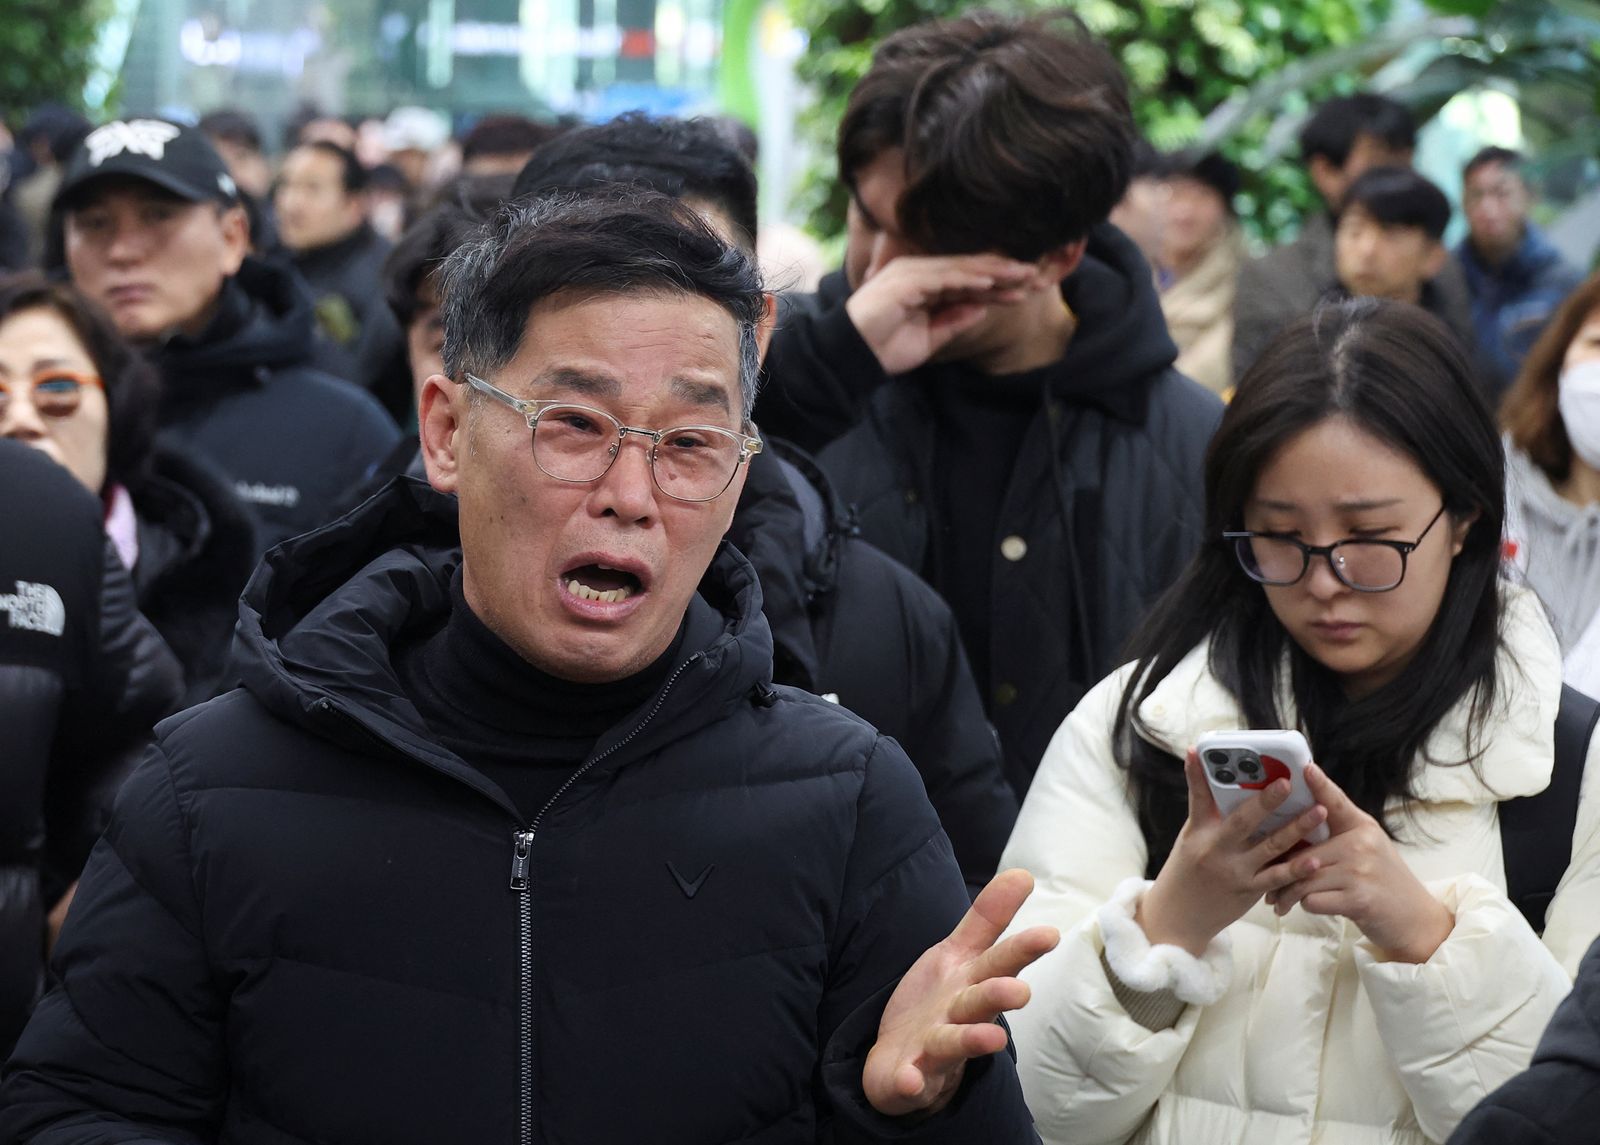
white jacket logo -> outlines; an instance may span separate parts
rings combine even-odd
[[[66,620],[65,606],[57,591],[52,586],[17,580],[15,594],[0,594],[0,611],[9,612],[9,626],[13,628],[47,633],[59,637],[64,631]]]
[[[127,152],[145,155],[158,161],[163,158],[166,144],[178,136],[180,130],[175,126],[161,121],[140,119],[129,121],[118,121],[107,124],[90,133],[85,140],[90,166],[98,167],[108,158]]]

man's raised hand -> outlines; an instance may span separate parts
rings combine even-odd
[[[845,304],[848,316],[887,374],[901,374],[923,364],[960,334],[979,323],[992,305],[1019,301],[1039,277],[1038,267],[993,254],[944,256],[907,255],[892,259],[858,288]]]
[[[1056,946],[1061,935],[1055,927],[1037,926],[998,941],[1034,887],[1032,878],[1025,870],[1015,869],[1000,873],[986,887],[951,934],[920,957],[902,979],[885,1008],[877,1040],[866,1059],[862,1082],[867,1100],[878,1112],[892,1116],[936,1112],[949,1102],[960,1085],[967,1060],[1003,1051],[1007,1042],[1006,1030],[995,1021],[1002,1012],[1021,1008],[1029,1000],[1030,988],[1015,975]]]

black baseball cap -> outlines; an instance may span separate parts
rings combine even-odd
[[[157,119],[113,120],[89,132],[73,154],[53,203],[58,207],[69,207],[92,182],[114,176],[144,180],[181,198],[192,202],[215,201],[230,205],[238,202],[238,190],[220,155],[200,130]]]

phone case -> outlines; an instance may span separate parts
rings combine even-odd
[[[1260,839],[1284,826],[1316,803],[1304,778],[1304,766],[1312,760],[1309,747],[1301,732],[1290,730],[1261,730],[1207,733],[1201,736],[1195,748],[1220,811],[1226,816],[1278,778],[1289,778],[1292,787],[1288,799],[1264,821],[1252,838]],[[1322,843],[1330,836],[1327,824],[1321,823],[1305,837],[1310,844]]]

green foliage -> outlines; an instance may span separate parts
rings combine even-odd
[[[1515,92],[1527,145],[1545,166],[1590,162],[1600,150],[1600,3],[1595,0],[1428,0],[1429,7],[1449,14],[1467,12],[1474,17],[1461,34],[1443,38],[1426,51],[1413,49],[1416,65],[1405,78],[1407,94],[1421,118],[1432,114],[1460,92],[1489,87]]]
[[[51,99],[81,111],[83,87],[90,73],[92,51],[103,12],[97,0],[0,0],[0,27],[5,30],[0,59],[0,110],[9,118],[21,118],[29,108]]]
[[[1383,23],[1392,0],[1067,0],[1070,6],[1122,61],[1132,86],[1138,125],[1156,147],[1171,150],[1198,140],[1206,116],[1226,99],[1301,58],[1357,42]],[[818,95],[799,127],[820,156],[802,191],[802,205],[815,232],[832,237],[842,228],[844,196],[833,174],[833,138],[848,93],[869,64],[873,46],[890,32],[922,20],[951,17],[973,7],[961,0],[789,0],[792,17],[811,37],[798,71]],[[1274,109],[1257,114],[1228,133],[1222,150],[1241,165],[1245,181],[1240,214],[1258,234],[1271,239],[1286,230],[1317,200],[1302,173],[1292,164],[1265,161],[1264,147],[1274,118],[1301,113],[1312,103],[1334,92],[1353,90],[1360,77],[1352,72],[1320,78],[1307,88],[1287,93]],[[1010,11],[1036,10],[1047,5],[1040,0],[1013,0],[992,5]]]

